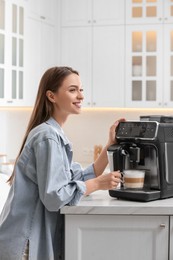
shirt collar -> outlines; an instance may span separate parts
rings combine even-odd
[[[69,140],[68,139],[65,135],[63,130],[56,120],[54,118],[50,117],[45,123],[46,123],[52,126],[60,136],[63,141],[65,145],[70,144]]]

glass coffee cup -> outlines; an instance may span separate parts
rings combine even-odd
[[[133,189],[142,189],[144,186],[145,171],[143,170],[138,170],[132,169],[134,170],[124,170],[123,173],[124,187],[130,189],[128,188]]]

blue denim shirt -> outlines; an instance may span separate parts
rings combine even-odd
[[[0,217],[0,260],[21,260],[26,245],[29,240],[29,260],[48,260],[63,259],[63,244],[64,226],[63,215],[61,215],[59,210],[65,205],[76,205],[83,195],[86,189],[84,181],[95,177],[93,165],[83,170],[79,164],[72,161],[72,149],[70,144],[58,123],[52,117],[46,122],[41,124],[32,130],[28,137],[23,150],[17,162],[15,169],[15,178],[10,190],[9,195]]]

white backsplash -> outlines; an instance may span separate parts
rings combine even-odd
[[[67,136],[72,143],[74,152],[74,160],[80,162],[85,166],[93,161],[93,153],[94,145],[105,145],[107,141],[108,136],[109,128],[114,121],[119,118],[123,117],[129,120],[138,120],[140,115],[158,114],[165,115],[173,115],[173,110],[149,110],[141,109],[143,110],[135,109],[84,109],[80,115],[74,115],[70,116],[64,127],[64,130]],[[23,139],[24,135],[31,113],[31,109],[10,109],[6,110],[1,108],[0,113],[1,130],[0,133],[0,154],[6,153],[9,161],[15,159],[20,148],[21,143]]]

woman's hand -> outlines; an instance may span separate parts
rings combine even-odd
[[[101,175],[96,178],[96,180],[98,183],[98,189],[101,190],[106,190],[118,188],[117,187],[120,182],[122,182],[121,175],[120,171],[115,171],[113,172],[109,172],[111,173]]]
[[[109,139],[108,140],[107,147],[113,144],[116,144],[116,131],[117,127],[120,122],[124,122],[126,120],[123,118],[121,118],[115,122],[110,128],[109,133]]]
[[[118,184],[123,181],[122,180],[120,171],[115,171],[107,174],[103,174],[93,179],[88,180],[85,182],[86,186],[86,191],[85,195],[88,195],[93,192],[97,190],[108,190],[117,188]]]
[[[100,154],[100,155],[94,163],[94,170],[96,177],[100,176],[104,171],[108,163],[107,150],[110,145],[115,144],[116,144],[116,129],[118,125],[120,122],[124,122],[126,120],[123,118],[121,118],[115,122],[110,128],[109,133],[109,137],[107,145],[103,148],[101,153]]]

